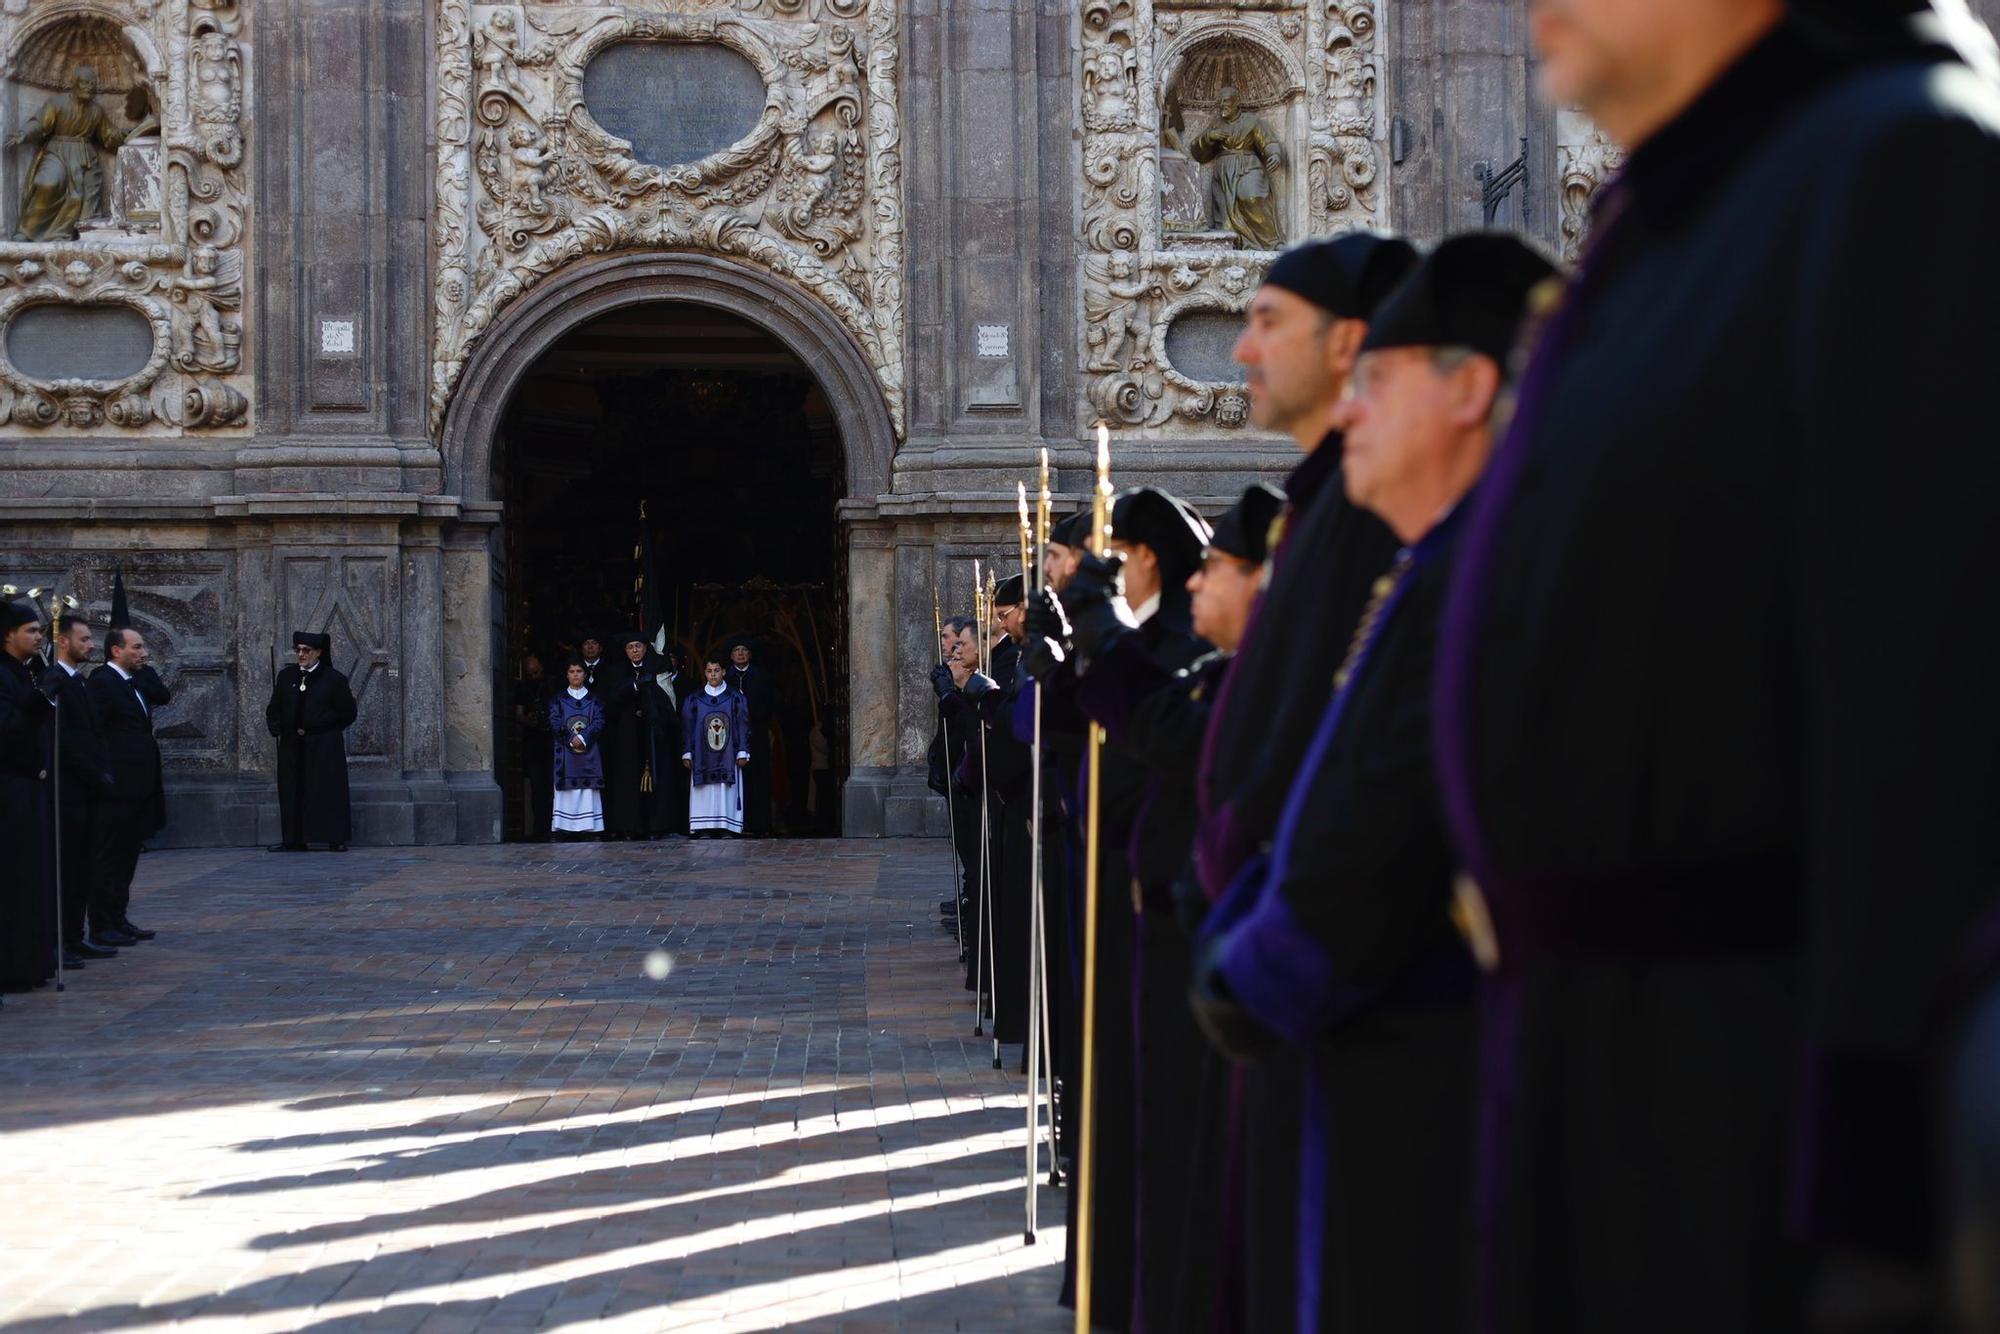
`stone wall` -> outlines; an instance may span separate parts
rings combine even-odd
[[[332,629],[334,663],[353,675],[362,715],[350,738],[360,839],[387,842],[490,841],[500,832],[494,769],[503,503],[492,486],[493,440],[514,382],[539,351],[592,314],[640,300],[694,300],[757,322],[811,364],[838,422],[847,468],[850,833],[942,831],[922,770],[931,728],[932,599],[967,611],[973,562],[1015,561],[1014,489],[1048,449],[1061,511],[1088,492],[1091,423],[1112,421],[1117,483],[1156,482],[1213,508],[1294,461],[1291,444],[1248,428],[1226,357],[1227,327],[1270,257],[1206,213],[1204,168],[1180,148],[1222,117],[1222,88],[1237,85],[1278,143],[1279,216],[1286,237],[1366,223],[1428,239],[1482,221],[1481,186],[1525,152],[1527,179],[1498,204],[1497,221],[1562,245],[1568,208],[1607,164],[1587,133],[1531,99],[1523,0],[520,0],[62,0],[0,7],[0,45],[20,68],[35,28],[64,13],[128,12],[159,90],[163,194],[155,231],[0,246],[0,302],[30,288],[56,302],[108,299],[142,311],[160,355],[145,379],[64,388],[0,376],[0,581],[59,586],[101,613],[117,561],[177,697],[161,715],[175,843],[273,841],[272,745],[261,716],[273,664],[295,626]],[[752,67],[765,88],[695,110],[751,129],[694,164],[649,163],[642,105],[600,95],[596,109],[633,132],[630,144],[592,115],[592,61],[632,42],[667,43]]]

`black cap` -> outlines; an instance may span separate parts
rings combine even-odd
[[[618,637],[617,642],[618,647],[622,648],[626,645],[635,642],[650,645],[650,637],[643,632],[636,629],[626,631]]]
[[[294,647],[302,646],[315,649],[324,654],[330,649],[330,635],[326,633],[315,633],[302,630],[295,630],[292,637]]]
[[[1117,497],[1112,514],[1112,534],[1120,542],[1150,547],[1159,561],[1162,583],[1169,588],[1178,587],[1193,573],[1211,536],[1207,523],[1186,503],[1155,487],[1138,487]]]
[[[1285,494],[1272,484],[1259,482],[1249,487],[1237,503],[1217,520],[1208,547],[1255,564],[1262,564],[1268,556],[1268,541],[1271,527],[1285,504]]]
[[[26,601],[0,601],[0,636],[9,633],[23,625],[40,622],[40,615],[37,609]]]
[[[1048,537],[1048,542],[1072,548],[1081,548],[1087,546],[1091,535],[1092,513],[1086,509],[1065,516],[1052,525]]]
[[[1403,280],[1418,261],[1417,251],[1405,240],[1355,230],[1331,239],[1306,241],[1285,251],[1272,263],[1263,284],[1288,290],[1342,318],[1371,319],[1385,297]]]
[[[1448,238],[1426,257],[1378,311],[1362,344],[1362,352],[1398,347],[1468,347],[1505,366],[1533,292],[1540,285],[1560,276],[1550,260],[1511,233],[1474,232]]]
[[[993,598],[993,605],[997,607],[1019,605],[1025,601],[1025,584],[1021,574],[1015,574],[997,583]]]

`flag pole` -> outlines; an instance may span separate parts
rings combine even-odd
[[[1081,1084],[1079,1151],[1077,1158],[1077,1223],[1075,1293],[1075,1334],[1090,1334],[1091,1284],[1093,1245],[1095,1098],[1095,1037],[1098,925],[1101,782],[1101,759],[1105,735],[1102,726],[1093,722],[1088,729],[1085,835],[1084,951],[1082,975]],[[1109,535],[1109,506],[1111,495],[1108,428],[1101,420],[1097,429],[1097,478],[1092,504],[1092,551],[1102,558]]]

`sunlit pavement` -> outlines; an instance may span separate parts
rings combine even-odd
[[[1023,1245],[1024,1081],[973,1036],[955,948],[935,923],[950,857],[942,841],[677,843],[373,850],[288,856],[232,849],[144,856],[132,914],[160,938],[72,976],[67,993],[7,997],[0,1019],[0,1327],[22,1329],[163,1325],[241,1329],[489,1330],[603,1322],[618,1328],[1061,1329],[1062,1193],[1042,1188],[1038,1245]],[[664,979],[646,975],[654,951],[672,960]]]

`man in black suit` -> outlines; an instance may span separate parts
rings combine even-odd
[[[60,781],[58,787],[62,948],[65,968],[79,967],[85,960],[115,957],[117,950],[109,942],[86,940],[85,925],[95,877],[94,848],[99,837],[102,808],[114,782],[107,766],[97,713],[83,671],[95,649],[94,632],[82,618],[64,615],[56,623],[54,661],[43,675],[42,688],[57,706]]]
[[[170,700],[170,693],[150,664],[148,646],[138,630],[116,626],[107,632],[106,662],[89,677],[89,690],[96,708],[106,763],[114,781],[106,800],[100,803],[95,853],[95,874],[89,914],[92,937],[101,944],[124,945],[154,938],[154,933],[137,927],[129,918],[130,888],[142,842],[161,827],[164,813],[161,753],[153,730],[153,708]]]

